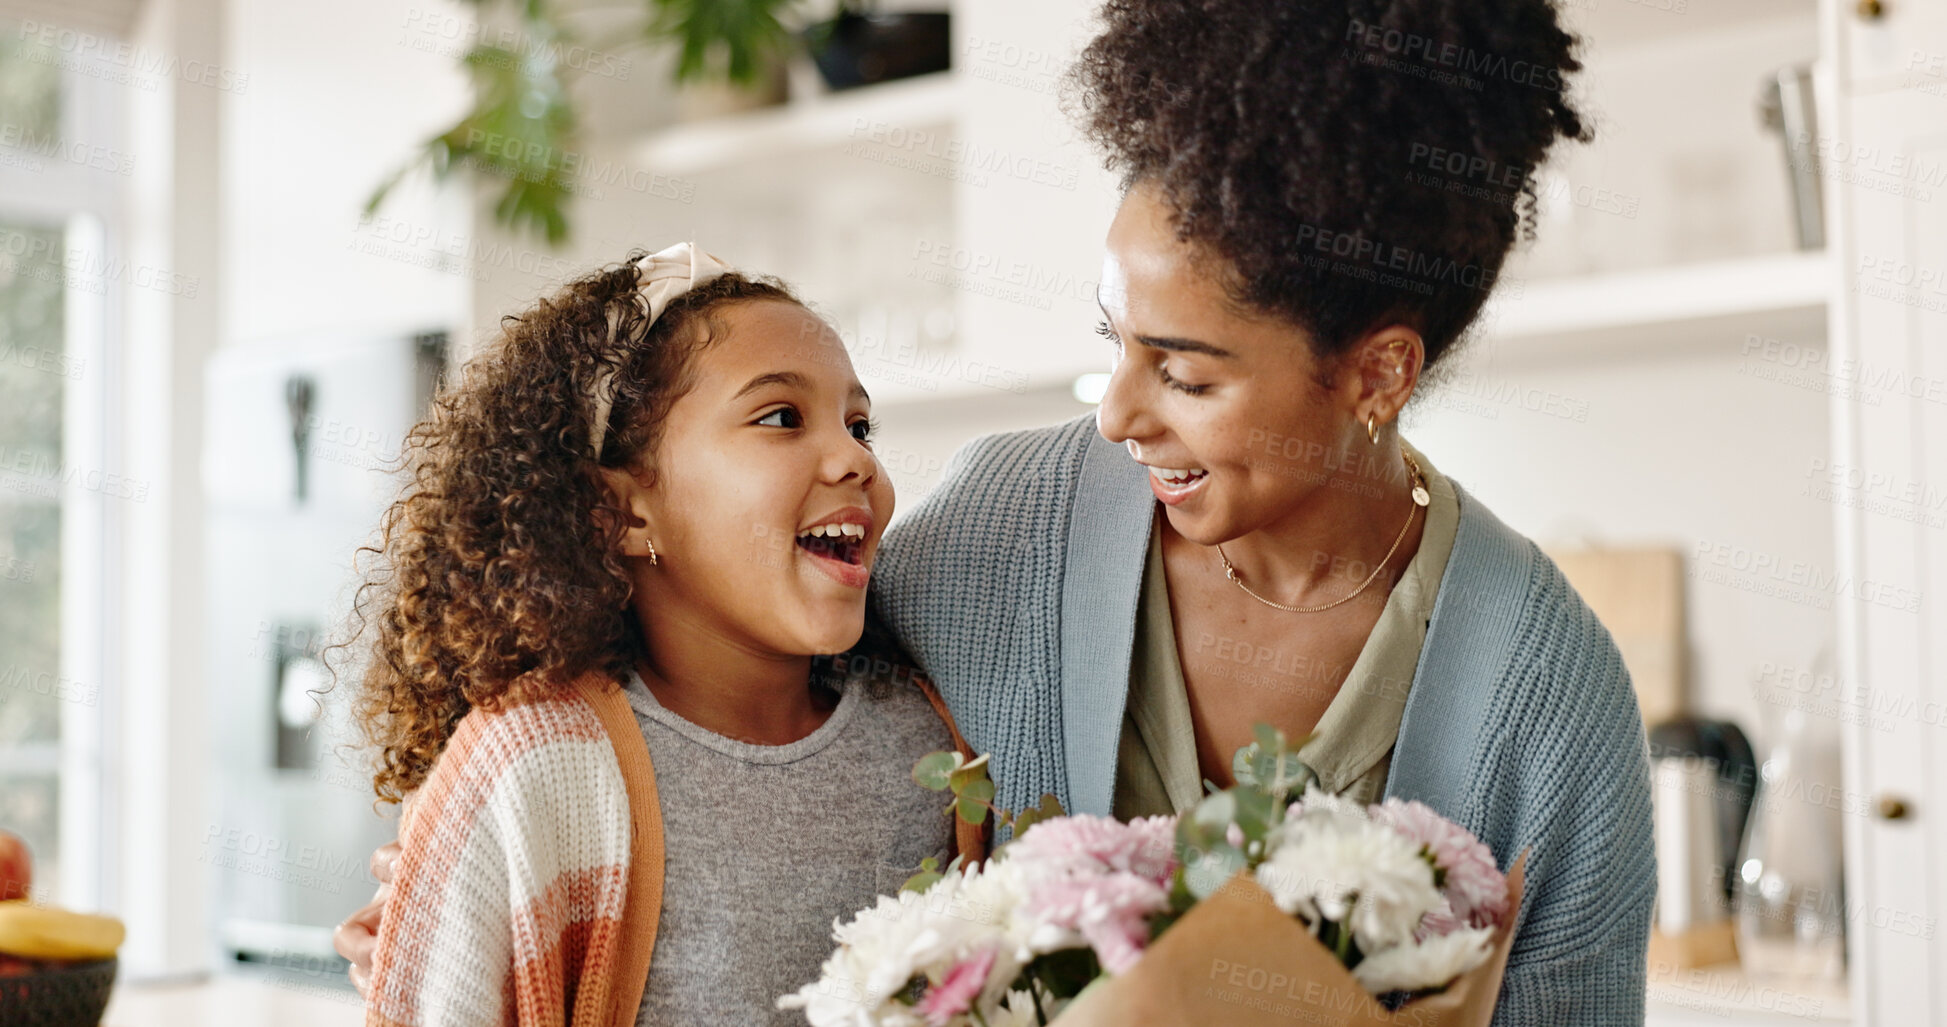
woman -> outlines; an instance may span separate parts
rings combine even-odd
[[[1579,64],[1548,0],[1194,0],[1111,0],[1075,74],[1082,122],[1126,180],[1102,275],[1103,333],[1117,360],[1098,413],[1054,427],[976,439],[956,454],[941,485],[883,542],[870,607],[939,686],[973,749],[991,753],[999,806],[1022,809],[1050,791],[1072,812],[1127,815],[1184,809],[1206,780],[1229,783],[1228,756],[1260,719],[1312,740],[1299,754],[1328,788],[1422,800],[1482,837],[1505,866],[1530,852],[1521,921],[1495,1024],[1641,1024],[1654,871],[1643,724],[1614,643],[1547,557],[1398,436],[1398,414],[1475,318],[1531,207],[1530,177],[1556,139],[1588,134],[1560,87]],[[1425,165],[1436,150],[1501,187],[1448,189]]]
[[[1527,890],[1495,1024],[1641,1024],[1654,872],[1643,725],[1615,644],[1549,559],[1398,436],[1398,413],[1476,317],[1532,203],[1530,177],[1556,139],[1587,135],[1560,85],[1579,66],[1547,0],[1110,0],[1075,73],[1082,123],[1126,182],[1100,278],[1104,333],[1117,361],[1095,417],[973,441],[957,453],[941,485],[885,540],[871,605],[941,688],[973,748],[991,753],[1000,806],[1019,808],[1052,791],[1070,811],[1125,816],[1185,809],[1205,781],[1230,784],[1229,756],[1261,719],[1311,741],[1299,754],[1330,790],[1422,800],[1483,838],[1505,867],[1528,850]],[[1430,153],[1454,154],[1513,188],[1450,191],[1420,172]]]
[[[386,516],[376,648],[358,708],[385,761],[375,782],[383,799],[413,793],[368,980],[368,1024],[791,1023],[773,1001],[815,975],[828,952],[831,911],[867,905],[933,860],[982,854],[980,832],[945,816],[938,799],[909,780],[914,761],[960,740],[931,686],[868,658],[830,660],[860,641],[869,573],[895,497],[871,446],[870,403],[835,332],[775,282],[738,275],[686,244],[588,275],[514,318],[411,436],[413,484]]]

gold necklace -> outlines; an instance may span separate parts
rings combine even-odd
[[[1411,473],[1414,482],[1411,495],[1414,506],[1409,509],[1409,516],[1387,553],[1360,586],[1348,595],[1330,603],[1309,607],[1293,606],[1279,603],[1258,594],[1246,585],[1224,553],[1220,544],[1216,547],[1222,560],[1226,576],[1252,597],[1265,605],[1289,612],[1319,612],[1339,606],[1363,593],[1394,555],[1410,527],[1417,509],[1430,505],[1430,498],[1421,469],[1409,454],[1402,451],[1402,455]]]

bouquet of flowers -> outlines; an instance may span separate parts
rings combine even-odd
[[[956,753],[931,753],[914,768],[919,784],[955,794],[949,810],[974,823],[992,813],[1016,836],[982,866],[927,867],[900,891],[834,928],[836,948],[816,982],[778,1000],[780,1008],[803,1008],[813,1027],[981,1027],[1192,1022],[1244,1024],[1326,1016],[1335,1024],[1485,1025],[1491,1016],[1520,903],[1521,868],[1503,876],[1486,845],[1421,803],[1392,800],[1365,808],[1310,787],[1291,799],[1307,772],[1279,732],[1260,724],[1256,742],[1238,752],[1233,768],[1237,782],[1180,816],[1121,821],[1062,813],[1052,796],[1018,815],[994,808],[984,757],[967,763]]]

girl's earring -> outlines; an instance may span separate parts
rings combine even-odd
[[[646,550],[652,566],[659,565],[658,556],[652,540],[645,539]]]
[[[1377,445],[1376,424],[1376,415],[1369,413],[1367,427],[1370,440],[1373,444]]]

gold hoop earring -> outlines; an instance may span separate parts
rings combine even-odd
[[[1371,443],[1377,445],[1376,422],[1376,415],[1369,413],[1368,421],[1366,425]]]
[[[648,556],[652,565],[655,566],[659,564],[658,555],[652,541],[645,539],[645,543]]]

